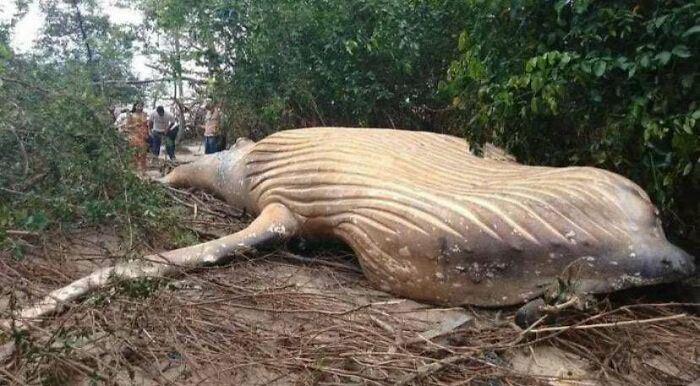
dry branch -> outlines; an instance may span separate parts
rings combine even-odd
[[[599,328],[605,328],[626,326],[633,325],[638,325],[681,319],[689,316],[685,314],[680,314],[656,318],[653,318],[641,320],[633,320],[594,324],[588,325],[579,325],[569,326],[551,327],[529,330],[529,333],[533,333],[533,334],[545,332],[575,330],[579,330]]]

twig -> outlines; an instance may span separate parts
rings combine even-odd
[[[12,236],[26,236],[39,237],[41,233],[29,231],[15,230],[6,230],[5,233]]]
[[[30,163],[28,154],[25,147],[24,143],[17,132],[14,126],[10,125],[6,125],[13,134],[15,136],[19,146],[18,147],[24,163],[23,170],[23,176],[26,176],[29,172],[29,165]],[[17,106],[18,110],[19,112],[19,108]]]
[[[557,313],[575,304],[581,300],[576,296],[573,296],[573,297],[564,303],[552,305],[545,305],[540,308],[541,313],[542,312],[549,313]]]
[[[129,250],[133,250],[133,239],[134,241],[133,229],[130,212],[129,207],[130,207],[129,202],[128,190],[127,189],[125,185],[124,189],[124,193],[125,203],[127,203],[126,207],[126,211],[127,221],[129,233]]]
[[[35,184],[47,175],[47,173],[45,172],[41,172],[29,178],[24,182],[23,182],[19,188],[23,190],[25,190]]]
[[[275,256],[279,256],[288,259],[310,264],[315,264],[327,266],[335,268],[339,268],[351,271],[357,273],[362,273],[362,270],[356,267],[350,265],[328,261],[320,259],[314,258],[306,258],[302,256],[294,254],[290,252],[286,251],[281,251],[274,254]]]
[[[17,385],[26,385],[28,384],[15,377],[10,373],[2,367],[0,365],[0,373],[7,377],[7,378],[11,380]]]
[[[653,318],[641,320],[624,321],[607,323],[603,323],[587,325],[571,326],[550,327],[530,330],[529,333],[535,333],[559,331],[574,330],[581,330],[599,328],[615,327],[627,325],[635,325],[651,323],[662,321],[681,319],[687,317],[686,313],[663,317]]]
[[[259,307],[229,302],[225,304],[234,308],[241,308],[265,312],[278,313],[301,314],[318,314],[332,316],[344,316],[372,306],[372,304],[364,304],[348,310],[342,311],[330,311],[315,309],[288,309],[280,308],[278,309],[266,307]],[[201,302],[197,303],[188,304],[185,306],[192,306],[211,303],[213,302]],[[223,301],[213,301],[220,303]]]
[[[216,216],[220,218],[229,218],[225,214],[215,212],[204,207],[197,207],[196,204],[190,204],[179,198],[172,193],[175,192],[193,196],[191,193],[186,192],[176,189],[170,187],[166,187],[166,190],[169,196],[178,203],[193,209],[193,211],[198,211],[202,212]]]

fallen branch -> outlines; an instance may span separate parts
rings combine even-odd
[[[36,232],[17,230],[7,230],[4,232],[8,235],[15,236],[29,236],[36,237],[40,236],[40,233]]]
[[[0,367],[0,374],[1,374],[6,377],[10,380],[14,382],[14,384],[19,385],[26,385],[28,384],[15,377],[10,373],[2,367]]]
[[[551,327],[529,330],[529,333],[535,333],[548,332],[572,330],[581,330],[599,328],[604,328],[631,325],[637,325],[665,321],[680,319],[687,317],[686,313],[663,317],[653,318],[641,320],[624,321],[608,323],[603,323],[587,325],[579,325],[569,326]]]

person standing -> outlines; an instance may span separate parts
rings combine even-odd
[[[176,121],[173,115],[165,110],[162,106],[157,106],[156,110],[151,113],[148,118],[148,125],[151,135],[151,150],[154,155],[159,156],[161,144],[164,138]],[[174,145],[171,150],[174,154]]]
[[[179,122],[172,126],[168,132],[165,136],[164,141],[167,154],[170,160],[175,160],[175,145],[180,125],[179,126]]]
[[[123,108],[120,112],[113,124],[119,133],[126,131],[126,123],[128,118],[130,114],[130,110],[127,108]]]
[[[225,145],[223,143],[223,138],[220,126],[221,122],[221,109],[219,105],[208,104],[207,107],[207,113],[205,119],[204,129],[205,147],[205,154],[215,153],[221,151]]]
[[[131,112],[126,119],[126,123],[125,126],[128,137],[128,142],[132,147],[133,155],[133,159],[138,175],[143,177],[145,174],[147,166],[146,154],[148,150],[148,128],[147,117],[143,110],[143,102],[139,101],[133,104]]]

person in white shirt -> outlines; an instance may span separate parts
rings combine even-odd
[[[126,123],[130,110],[126,108],[124,110],[123,108],[113,124],[117,131],[121,133],[125,131],[125,127]]]
[[[148,118],[148,124],[151,135],[151,143],[152,145],[151,150],[154,155],[158,156],[160,152],[161,143],[164,137],[171,129],[176,122],[175,117],[164,109],[163,106],[157,106],[156,110],[151,113]],[[174,156],[174,145],[171,153],[171,149],[167,149],[172,159]]]

